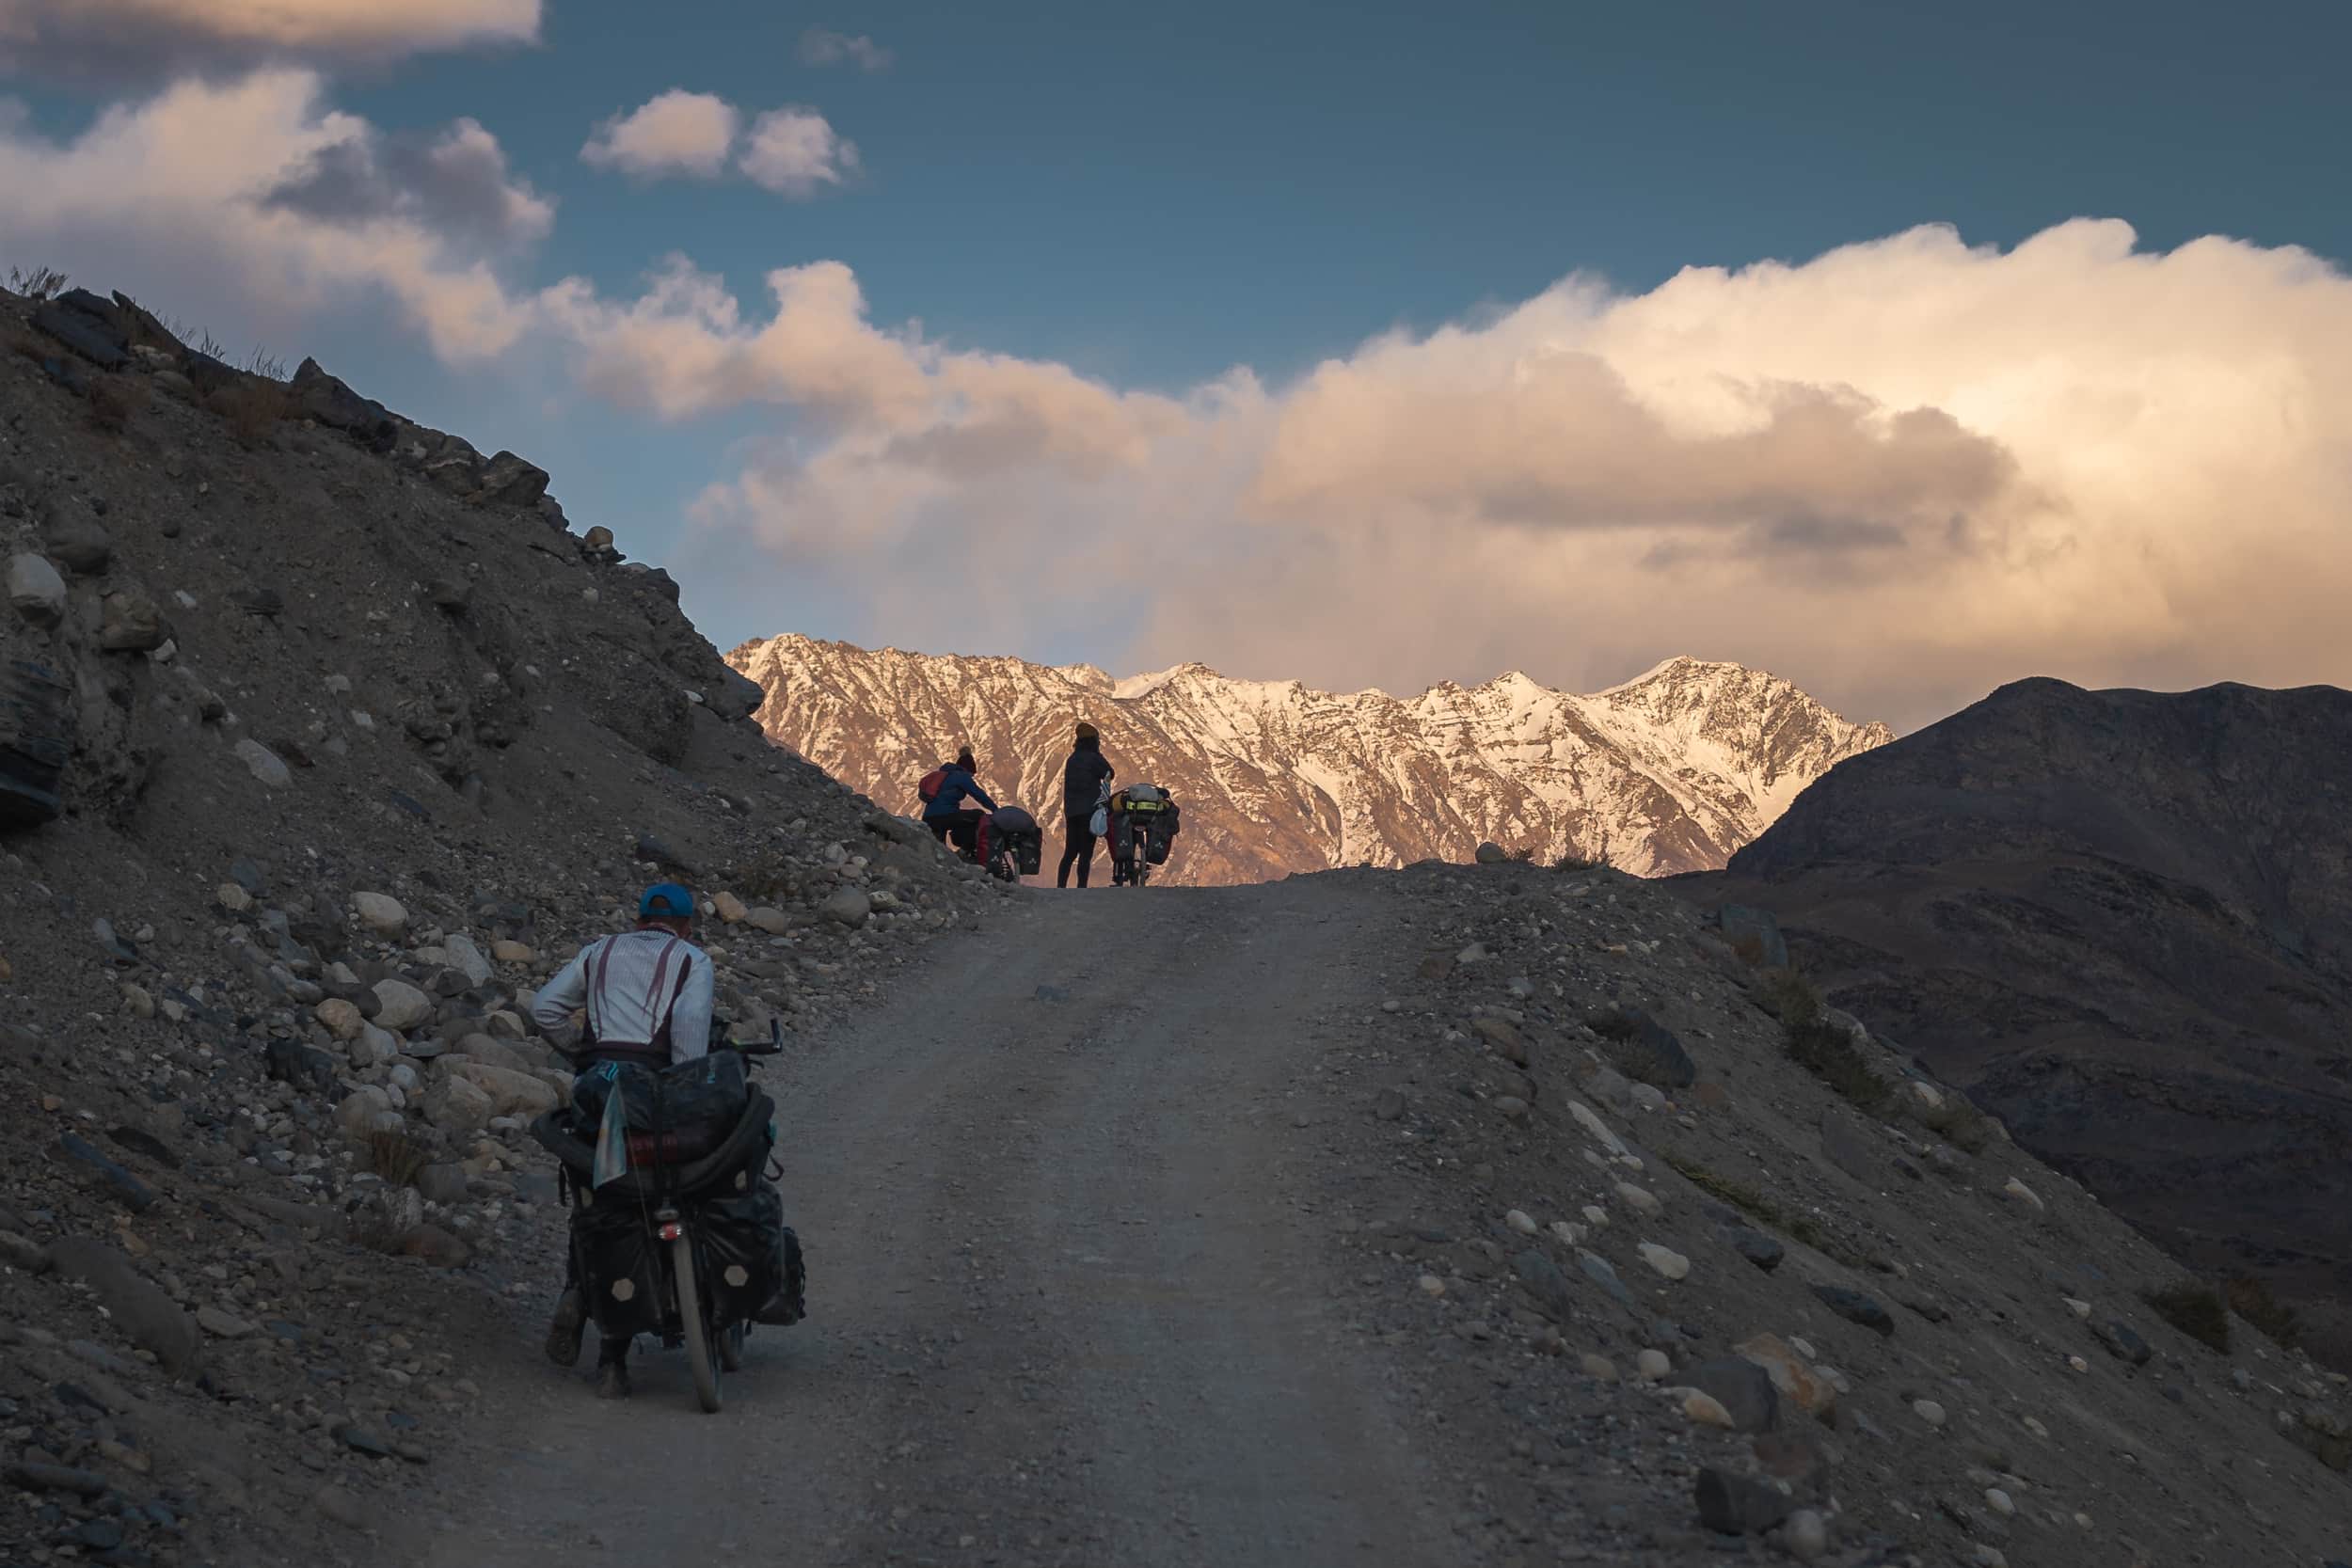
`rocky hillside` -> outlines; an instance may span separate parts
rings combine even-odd
[[[2006,688],[1973,708],[1842,768],[1810,790],[1722,877],[1681,883],[1702,899],[1763,904],[1778,914],[1796,958],[1834,999],[1859,1011],[2010,1123],[2017,1137],[2208,1275],[2257,1276],[2301,1313],[2312,1343],[2352,1365],[2352,692],[2325,688],[2273,692],[2229,685],[2179,694],[2087,690],[2038,679]]]
[[[681,616],[668,578],[623,559],[606,530],[571,532],[537,468],[403,420],[308,364],[290,385],[245,374],[186,349],[130,301],[77,293],[53,302],[0,299],[0,1560],[291,1564],[351,1560],[364,1528],[447,1484],[443,1456],[480,1402],[461,1334],[510,1292],[530,1311],[550,1303],[554,1181],[521,1129],[569,1080],[523,1027],[531,990],[587,937],[623,925],[633,891],[660,873],[687,877],[711,896],[724,1009],[756,1028],[776,1015],[799,1030],[852,1006],[923,940],[997,897],[914,831],[766,742],[745,718],[755,696]]]
[[[1172,879],[1195,883],[1248,882],[1341,865],[1395,866],[1428,858],[1465,860],[1486,840],[1548,863],[1565,856],[1603,860],[1643,875],[1716,867],[1772,821],[1800,790],[1839,761],[1892,738],[1883,725],[1849,723],[1781,679],[1736,666],[1675,658],[1636,680],[1594,696],[1570,696],[1514,673],[1468,690],[1448,683],[1406,700],[1374,691],[1335,696],[1293,683],[1235,681],[1197,664],[1119,682],[1089,667],[1048,668],[1015,659],[929,656],[782,636],[737,647],[728,661],[765,690],[758,719],[772,739],[890,804],[910,804],[915,780],[961,742],[977,748],[984,785],[1050,819],[1058,816],[1060,770],[1077,721],[1094,721],[1121,777],[1166,785],[1185,810]]]
[[[1388,1354],[1461,1483],[1460,1561],[1672,1564],[1789,1559],[1848,1565],[2074,1563],[2149,1568],[2226,1560],[2336,1568],[2352,1549],[2352,1437],[2344,1378],[2268,1339],[2069,1178],[2047,1168],[1893,1039],[1767,965],[1741,922],[1726,928],[1674,895],[1678,883],[1505,866],[1419,866],[1390,876],[1334,874],[1394,906],[1412,938],[1375,1011],[1327,1011],[1284,1117],[1341,1172],[1315,1210],[1360,1297],[1346,1303],[1365,1354]]]
[[[1140,1416],[1131,1358],[1104,1354],[1106,1322],[1170,1307],[1168,1233],[1132,1207],[1140,1148],[1197,1122],[1261,1133],[1258,1166],[1163,1161],[1155,1178],[1242,1181],[1285,1230],[1227,1227],[1211,1202],[1178,1209],[1237,1275],[1236,1307],[1292,1325],[1413,1412],[1415,1475],[1444,1478],[1462,1561],[1688,1564],[1739,1543],[1843,1564],[2341,1560],[2352,1441],[2343,1385],[2238,1317],[1876,1032],[1766,969],[1749,927],[1716,932],[1666,884],[1519,865],[1431,866],[1116,906],[1167,940],[1133,943],[1168,982],[1169,1037],[1198,1037],[1238,1005],[1268,1041],[1248,1077],[1177,1050],[1119,1056],[1139,993],[1069,939],[1101,906],[997,888],[747,722],[755,696],[680,615],[668,579],[568,526],[535,467],[403,420],[314,367],[283,385],[190,354],[127,300],[0,301],[0,1562],[175,1567],[549,1560],[691,1512],[715,1561],[738,1544],[699,1449],[796,1440],[873,1470],[836,1514],[796,1532],[844,1562],[914,1555],[1091,1563],[1105,1471],[1161,1476],[1154,1423],[1200,1421],[1199,1386]],[[770,1067],[777,1085],[834,1084],[924,1158],[871,1160],[871,1141],[826,1140],[835,1279],[866,1278],[868,1308],[792,1331],[775,1416],[678,1443],[680,1415],[594,1405],[529,1343],[554,1290],[562,1211],[524,1124],[567,1080],[524,1025],[534,985],[661,874],[703,890],[723,1007],[754,1029],[781,1017],[802,1049]],[[1071,1147],[1050,1134],[1082,1102],[1107,1118],[1077,1146],[1117,1176],[993,1234],[952,1207],[1022,1192],[969,1172],[1067,1173]],[[690,1479],[587,1516],[617,1434],[687,1462]],[[2334,953],[2325,901],[2292,878],[2254,911],[2310,953]],[[942,1065],[883,1057],[909,1031],[844,1025],[887,991],[929,1020]],[[813,1507],[815,1462],[725,1482],[776,1516]],[[1084,1378],[1123,1379],[1108,1432],[1052,1424]],[[1708,731],[1668,684],[1587,701]],[[2249,801],[2273,778],[2219,748],[2210,768]],[[849,1267],[866,1212],[896,1272]],[[1154,1104],[1171,1081],[1200,1084],[1188,1122]],[[542,1532],[517,1496],[561,1475]],[[1136,1273],[1071,1244],[1117,1233]],[[1020,1449],[968,1442],[983,1405]],[[1084,1090],[1060,1103],[1030,1087],[1041,1071]],[[986,924],[971,945],[925,951],[930,937]]]

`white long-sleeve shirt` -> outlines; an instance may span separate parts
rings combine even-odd
[[[571,1013],[585,1006],[589,1034],[598,1046],[649,1048],[668,1019],[670,1060],[681,1061],[707,1055],[714,1001],[714,973],[711,959],[696,946],[668,931],[657,928],[617,934],[592,941],[538,992],[532,1006],[533,1023],[561,1049],[571,1050],[580,1037]]]

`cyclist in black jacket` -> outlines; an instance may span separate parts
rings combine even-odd
[[[1098,836],[1091,831],[1089,819],[1103,797],[1104,786],[1116,775],[1113,767],[1101,753],[1099,733],[1090,722],[1078,723],[1073,750],[1065,766],[1064,799],[1067,845],[1057,871],[1057,887],[1068,888],[1074,864],[1079,888],[1086,888]]]

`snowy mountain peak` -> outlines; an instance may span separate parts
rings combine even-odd
[[[1134,701],[1149,696],[1172,683],[1185,679],[1222,680],[1216,671],[1200,663],[1188,661],[1162,671],[1132,676],[1117,681],[1113,689],[1114,695],[1123,701]]]
[[[742,644],[727,660],[769,692],[759,719],[771,736],[894,810],[911,809],[914,780],[961,742],[975,746],[984,785],[1050,819],[1058,816],[1061,768],[1076,721],[1095,722],[1120,778],[1163,784],[1186,809],[1174,879],[1195,882],[1247,881],[1345,864],[1396,865],[1425,858],[1467,859],[1482,839],[1550,860],[1599,856],[1643,875],[1714,868],[1764,830],[1802,790],[1838,761],[1893,738],[1884,726],[1851,724],[1782,678],[1739,665],[1679,657],[1591,697],[1561,692],[1514,670],[1472,689],[1443,682],[1408,700],[1372,690],[1335,695],[1296,683],[1231,679],[1198,662],[1116,680],[1091,665],[1047,667],[1009,658],[875,651],[788,635]]]

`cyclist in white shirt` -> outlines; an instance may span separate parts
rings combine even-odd
[[[660,883],[644,892],[635,930],[593,940],[537,993],[532,1011],[535,1026],[580,1069],[604,1061],[622,1061],[655,1069],[708,1054],[714,1002],[713,964],[691,940],[696,905],[691,892],[676,883]],[[547,1354],[561,1366],[576,1365],[588,1314],[578,1278],[578,1261],[567,1250],[567,1279],[547,1336]],[[624,1398],[629,1390],[626,1362],[630,1341],[605,1339],[600,1346],[598,1394]]]
[[[714,972],[710,958],[691,942],[695,909],[692,894],[678,884],[662,882],[644,891],[636,929],[591,942],[538,992],[532,1010],[536,1027],[580,1067],[608,1058],[657,1068],[707,1054],[714,1001]],[[584,1027],[576,1018],[584,1009]]]

